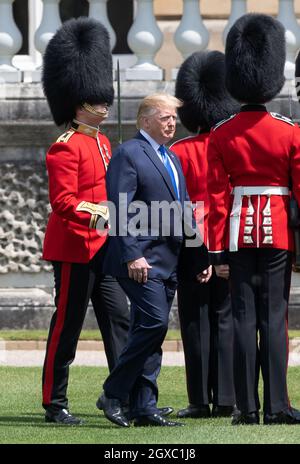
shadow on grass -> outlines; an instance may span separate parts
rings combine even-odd
[[[99,419],[99,424],[89,423],[85,422],[85,423],[79,426],[73,426],[61,424],[51,423],[45,423],[43,416],[36,413],[30,414],[25,414],[23,413],[18,416],[0,416],[0,427],[18,426],[23,427],[30,425],[40,428],[65,428],[72,429],[74,428],[79,429],[83,428],[96,429],[121,429],[116,425],[110,423],[104,418],[98,416],[90,415],[80,415],[80,417],[88,417],[95,418]],[[35,416],[39,416],[38,418]]]
[[[96,414],[79,413],[75,411],[74,414],[77,417],[83,418],[82,417],[98,419],[100,419],[105,417],[99,413],[100,414],[94,413]],[[43,412],[39,413],[33,413],[29,412],[31,413],[20,413],[19,416],[29,416],[33,417],[38,416],[44,418],[44,416]]]

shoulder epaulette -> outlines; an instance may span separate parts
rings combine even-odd
[[[278,113],[272,112],[268,113],[274,118],[278,120],[280,120],[293,126],[295,126],[295,125],[291,119],[282,115]]]
[[[56,141],[56,143],[60,142],[64,142],[65,143],[69,141],[69,140],[75,132],[75,131],[71,129],[61,135],[60,136]]]
[[[228,122],[236,116],[236,114],[234,114],[229,117],[229,118],[222,120],[219,122],[214,126],[213,126],[212,130],[214,131],[222,125],[227,122]]]
[[[177,140],[173,143],[171,144],[173,145],[170,145],[169,149],[172,150],[172,147],[177,144],[187,140],[190,139],[192,139],[196,136],[192,135],[190,136],[188,136],[181,139]]]

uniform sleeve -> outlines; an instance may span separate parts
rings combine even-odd
[[[204,243],[203,231],[201,226],[202,214],[198,219],[197,209],[191,202],[186,184],[185,188],[184,209],[184,233],[185,237],[180,262],[179,271],[181,275],[186,274],[185,277],[195,278],[197,274],[198,274],[208,267],[208,251],[206,246]],[[175,153],[180,162],[185,182],[187,183],[188,179],[188,172],[190,168],[190,159],[184,147],[180,146],[179,147],[175,145],[171,147],[172,152]]]
[[[80,165],[80,153],[65,143],[56,143],[50,149],[47,155],[46,159],[49,181],[49,194],[50,202],[53,212],[63,218],[94,229],[100,216],[108,218],[108,210],[107,206],[103,206],[86,201],[78,200],[78,181]]]
[[[225,249],[225,239],[227,235],[228,222],[230,211],[230,184],[228,175],[224,167],[222,156],[217,144],[216,136],[212,132],[208,146],[208,186],[209,204],[210,206],[208,220],[209,244],[209,250],[210,262],[213,264],[223,264],[227,262],[227,253]]]
[[[290,169],[292,181],[292,185],[293,193],[296,199],[299,209],[300,207],[300,129],[297,125],[294,128],[294,133],[292,146],[292,150],[290,162],[291,164]]]

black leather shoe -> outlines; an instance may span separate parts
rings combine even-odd
[[[172,407],[160,407],[162,408],[158,408],[158,414],[161,416],[165,417],[171,414],[174,410]]]
[[[161,408],[157,408],[157,414],[161,415],[161,416],[165,417],[172,413],[175,410],[171,407],[163,407]],[[131,415],[130,409],[128,405],[126,405],[122,407],[124,416],[126,417],[128,421],[132,421],[133,419],[133,417]],[[102,407],[99,407],[99,409],[102,409]]]
[[[200,406],[192,405],[191,404],[186,408],[178,411],[176,416],[179,418],[207,418],[211,416],[211,413],[209,405],[198,405]]]
[[[120,426],[125,427],[129,427],[130,423],[124,414],[122,409],[120,400],[115,398],[109,398],[103,393],[99,398],[96,403],[97,408],[103,410],[105,417],[113,423]]]
[[[300,411],[297,410],[293,408],[289,408],[285,410],[275,414],[264,414],[264,419],[263,421],[265,425],[282,424],[289,424],[291,425],[300,424]]]
[[[55,412],[46,411],[45,418],[45,422],[50,423],[54,423],[71,426],[79,425],[83,425],[83,421],[69,413],[67,409],[62,409]]]
[[[140,417],[135,419],[134,424],[135,427],[150,426],[165,426],[170,427],[179,426],[183,426],[184,424],[178,422],[170,421],[167,420],[163,417],[158,414],[152,414],[154,415],[142,416]]]
[[[259,424],[259,414],[256,410],[255,412],[247,413],[242,413],[240,412],[234,415],[233,416],[231,424],[234,425],[255,425]]]
[[[229,417],[234,416],[240,413],[240,412],[235,405],[233,406],[213,405],[212,412],[211,416],[215,418],[220,417]]]

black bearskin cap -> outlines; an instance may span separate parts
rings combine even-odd
[[[182,123],[190,132],[197,133],[199,129],[209,130],[213,126],[220,121],[239,111],[240,106],[230,95],[225,86],[225,55],[218,51],[212,51],[208,52],[195,52],[184,61],[178,72],[175,89],[175,94],[178,99],[182,100],[183,106],[178,109],[178,114]]]
[[[43,62],[42,80],[44,92],[48,101],[56,125],[68,124],[75,116],[76,108],[84,103],[95,104],[106,103],[112,105],[114,96],[112,62],[110,47],[109,35],[106,29],[99,21],[89,18],[82,17],[77,19],[73,19],[66,21],[49,42],[46,49]]]
[[[285,30],[282,24],[278,20],[274,19],[270,16],[261,14],[246,14],[237,20],[229,31],[226,42],[225,54],[226,74],[226,86],[233,97],[239,101],[247,103],[266,103],[276,96],[280,91],[284,83],[284,70],[286,54],[285,37]]]
[[[295,80],[296,90],[297,94],[299,102],[300,102],[300,88],[299,84],[300,84],[299,80],[300,76],[300,52],[299,52],[296,59],[295,66],[295,76],[296,82]]]

